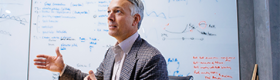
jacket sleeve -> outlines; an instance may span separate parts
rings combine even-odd
[[[59,80],[82,80],[89,74],[85,73],[84,73],[79,70],[72,67],[68,65],[67,65],[63,74],[60,78],[59,76]]]
[[[85,73],[84,73],[79,70],[67,65],[63,74],[61,74],[63,75],[59,77],[59,80],[82,80],[89,74]],[[106,53],[106,54],[103,60],[100,65],[97,69],[96,73],[95,74],[97,80],[103,80],[104,76],[103,73],[105,69],[103,68],[105,68],[104,61],[108,52],[108,49]]]
[[[140,77],[139,75],[140,80],[168,80],[168,75],[166,62],[164,58],[161,54],[156,54],[158,55],[153,56],[145,65],[143,68],[143,70],[141,72]]]
[[[96,70],[97,72],[95,74],[97,80],[104,80],[104,75],[105,67],[105,63],[106,57],[110,48],[107,50],[107,51],[103,60],[99,66]]]

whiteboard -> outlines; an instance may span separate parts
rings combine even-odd
[[[0,76],[1,80],[22,80],[27,79],[28,67],[28,63],[29,39],[30,19],[31,4],[31,0],[0,0],[0,65],[1,63],[0,70]]]
[[[155,0],[142,0],[145,6],[144,17],[141,27],[138,31],[141,37],[147,40],[151,44],[161,51],[167,62],[168,72],[168,76],[188,76],[192,75],[196,80],[219,79],[228,80],[235,80],[239,79],[239,62],[237,17],[236,0]],[[96,71],[96,69],[103,59],[105,53],[108,48],[116,43],[116,40],[112,37],[108,35],[107,12],[107,7],[109,6],[110,0],[69,0],[65,1],[61,0],[34,0],[32,3],[32,13],[30,43],[30,63],[34,63],[33,59],[39,54],[56,55],[55,51],[55,47],[59,46],[66,64],[79,69],[86,73],[90,70]],[[32,80],[54,80],[58,79],[59,74],[51,72],[46,70],[38,69],[33,64],[29,64],[29,79]]]
[[[213,80],[217,79],[228,80],[239,80],[239,62],[238,39],[237,12],[236,0],[168,0],[164,1],[156,0],[141,0],[144,1],[145,11],[145,15],[142,26],[139,32],[146,40],[161,51],[167,62],[168,70],[168,75],[173,76],[188,76],[192,75],[195,80]],[[157,2],[156,7],[154,4]]]
[[[99,1],[71,0],[67,1],[61,0],[35,0],[31,3],[33,4],[32,11],[31,39],[30,48],[30,62],[34,63],[33,59],[35,59],[37,54],[43,54],[52,55],[56,56],[55,49],[58,45],[60,47],[60,51],[63,56],[64,61],[66,64],[79,69],[83,71],[83,72],[87,72],[92,69],[92,70],[96,71],[96,69],[104,58],[105,53],[109,47],[117,41],[114,38],[108,35],[107,18],[107,9],[109,2],[108,0],[100,2]],[[43,79],[48,80],[57,79],[59,74],[51,72],[46,70],[38,69],[32,64],[30,64],[30,68],[29,77],[30,80],[41,80]]]

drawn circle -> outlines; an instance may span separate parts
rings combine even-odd
[[[198,22],[200,23],[198,24],[201,29],[205,29],[207,26],[206,21],[200,21],[202,22]],[[204,27],[200,25],[204,24],[205,26]]]

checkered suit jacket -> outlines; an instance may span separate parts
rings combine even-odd
[[[131,49],[131,50],[126,57],[122,67],[120,76],[120,80],[168,80],[168,75],[166,62],[164,58],[160,52],[139,36],[134,43]],[[106,55],[105,53],[105,57],[100,65],[97,69],[97,71],[95,75],[98,80],[111,80],[114,62],[114,58],[115,54],[112,48],[112,47],[108,49]],[[85,73],[84,73],[79,70],[74,68],[70,66],[66,66],[65,70],[63,74],[59,79],[60,80],[81,80],[89,74]]]

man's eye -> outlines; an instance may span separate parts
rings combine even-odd
[[[116,10],[116,13],[120,13],[121,11],[120,10]]]
[[[108,15],[110,12],[111,11],[107,11]]]

